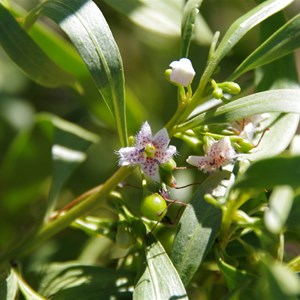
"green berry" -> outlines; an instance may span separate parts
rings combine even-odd
[[[157,193],[154,193],[143,198],[140,208],[142,215],[150,220],[158,221],[162,219],[165,215],[167,211],[167,206],[166,202],[162,196]]]

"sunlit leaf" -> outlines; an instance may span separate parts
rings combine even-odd
[[[52,88],[64,85],[69,85],[77,89],[80,87],[71,74],[64,71],[49,58],[41,49],[21,27],[4,6],[0,2],[0,43],[3,48],[11,59],[25,72],[27,76],[37,83]]]
[[[246,58],[238,68],[234,72],[230,77],[230,80],[234,80],[244,73],[248,71],[269,63],[288,54],[296,49],[300,46],[300,15],[297,15],[288,22],[278,30],[271,36],[260,46]]]
[[[283,112],[300,114],[300,90],[292,89],[283,89],[281,90],[274,90],[257,93],[238,99],[208,112],[201,114],[182,124],[177,126],[175,130],[182,131],[201,125],[230,123],[237,120],[240,120],[247,117],[268,112]]]
[[[14,272],[10,272],[10,274],[5,278],[0,280],[0,299],[11,300],[15,300],[17,295],[18,289],[18,284],[16,276],[12,273]]]
[[[78,51],[88,68],[97,87],[108,107],[113,114],[119,135],[120,141],[123,146],[127,144],[127,132],[125,110],[125,102],[124,77],[122,60],[117,46],[111,32],[105,19],[101,12],[92,0],[67,0],[63,2],[56,0],[49,0],[42,3],[38,6],[28,15],[26,26],[28,26],[41,14],[48,17],[57,23],[66,33]]]
[[[202,0],[189,0],[185,5],[182,17],[181,30],[181,44],[180,57],[188,57],[189,48],[193,33],[197,14],[202,3]]]
[[[269,202],[269,207],[264,216],[265,225],[269,231],[275,234],[279,234],[284,228],[285,223],[288,217],[291,207],[292,207],[294,194],[292,188],[288,186],[278,186],[280,187],[275,187],[270,197]]]
[[[289,185],[293,187],[300,187],[300,156],[278,156],[257,161],[250,165],[244,174],[238,177],[233,187],[240,188],[255,188],[268,189],[278,185]]]
[[[95,266],[85,265],[81,265],[76,262],[66,262],[64,263],[53,263],[42,267],[39,276],[41,279],[39,287],[39,293],[46,297],[60,300],[83,299],[89,300],[100,299],[117,299],[130,298],[132,293],[130,291],[133,284],[133,274],[129,272],[120,270],[116,270]]]
[[[204,181],[194,196],[191,202],[185,210],[180,220],[177,233],[175,237],[172,252],[172,259],[177,270],[185,285],[188,284],[204,259],[211,247],[217,235],[221,222],[221,210],[206,202],[203,198],[205,194],[210,193],[210,194],[219,189],[222,181],[229,178],[229,173],[224,171],[222,172],[217,172]],[[222,196],[226,192],[223,187]]]
[[[169,257],[160,243],[154,239],[152,235],[146,237],[145,246],[145,250],[146,262],[144,266],[142,266],[142,271],[134,289],[133,299],[136,300],[142,299],[149,300],[155,299],[159,300],[170,299],[188,299],[185,289],[179,276]]]

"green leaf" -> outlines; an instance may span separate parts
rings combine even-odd
[[[259,298],[266,299],[283,300],[281,299],[290,300],[295,300],[299,299],[300,291],[300,280],[298,274],[294,273],[284,265],[276,261],[270,261],[269,259],[264,261],[263,272],[261,280],[258,283],[257,291],[261,291],[259,294]]]
[[[252,164],[249,167],[244,174],[238,177],[233,187],[238,188],[270,189],[278,185],[288,185],[295,188],[300,187],[300,156],[276,156],[278,157],[267,158],[262,160],[256,161]]]
[[[230,291],[232,291],[245,286],[245,284],[248,285],[253,281],[254,277],[253,275],[249,273],[245,270],[240,270],[231,265],[226,262],[219,256],[218,257],[218,265],[227,283],[227,285]]]
[[[251,160],[259,159],[278,154],[285,150],[290,143],[297,129],[299,121],[299,115],[291,113],[289,114],[271,113],[268,119],[271,121],[269,127],[268,133],[264,137],[257,147],[247,156]],[[294,88],[299,89],[298,77],[295,59],[293,54],[289,54],[274,61],[270,64],[262,66],[255,70],[255,83],[257,91],[276,89]],[[283,13],[279,12],[261,24],[261,41],[265,41],[269,37],[273,30],[285,24],[285,18]],[[281,143],[277,143],[279,139]]]
[[[300,90],[290,89],[282,89],[278,90],[274,90],[257,93],[247,96],[231,102],[213,110],[201,114],[180,125],[176,126],[176,131],[185,131],[201,125],[215,124],[230,123],[237,120],[240,120],[247,117],[268,112],[275,112],[300,113]]]
[[[124,82],[123,63],[117,46],[111,32],[105,19],[101,12],[92,0],[67,0],[63,2],[56,0],[48,0],[35,8],[27,17],[27,21],[26,26],[28,26],[41,14],[46,16],[58,23],[68,36],[74,45],[87,66],[97,87],[108,107],[113,114],[116,124],[122,146],[127,145],[127,133],[125,109],[125,99]]]
[[[99,137],[85,130],[78,126],[55,116],[48,114],[40,114],[37,119],[37,122],[41,124],[41,126],[50,126],[53,132],[52,157],[52,182],[48,199],[48,210],[47,217],[55,207],[57,197],[63,185],[78,165],[82,163],[86,158],[86,153],[85,153],[92,143],[99,142]]]
[[[53,263],[42,267],[39,276],[41,279],[40,284],[39,293],[48,298],[52,298],[58,300],[85,299],[85,300],[106,299],[126,299],[130,298],[132,293],[129,291],[133,284],[133,274],[129,272],[121,270],[116,270],[95,266],[85,265],[81,265],[76,262],[67,262],[63,263]]]
[[[294,194],[292,188],[288,186],[279,186],[274,188],[269,200],[269,208],[264,215],[264,219],[266,227],[270,232],[274,234],[278,234],[282,232],[284,228],[285,223],[288,217],[293,203]]]
[[[25,72],[28,77],[37,83],[52,88],[64,85],[69,85],[78,90],[80,89],[79,85],[72,76],[72,75],[64,71],[49,58],[42,50],[21,27],[5,7],[0,2],[0,43],[3,48],[11,59]]]
[[[300,14],[298,14],[278,30],[271,36],[260,46],[245,59],[234,72],[230,77],[229,80],[234,80],[244,73],[259,67],[267,64],[290,53],[296,49],[300,46]]]
[[[133,297],[134,300],[145,299],[143,300],[152,299],[160,300],[169,299],[188,299],[185,289],[179,276],[171,261],[165,251],[163,247],[159,242],[155,240],[153,236],[150,234],[146,237],[145,246],[146,265],[143,266],[143,270],[135,286]]]
[[[245,14],[234,22],[227,31],[220,43],[216,51],[213,55],[212,59],[219,63],[223,57],[227,55],[240,39],[249,31],[255,26],[275,13],[281,10],[288,5],[294,1],[292,0],[271,0],[261,3],[263,4],[258,5],[247,13]]]
[[[12,270],[9,275],[2,281],[1,279],[0,284],[0,299],[11,300],[15,300],[17,295],[18,289],[18,282],[16,277],[13,273]]]
[[[258,5],[238,19],[232,24],[225,34],[219,45],[216,50],[211,56],[206,69],[200,81],[200,84],[197,89],[194,95],[196,99],[198,95],[202,96],[202,94],[208,81],[209,81],[213,73],[220,62],[232,49],[239,41],[243,36],[255,26],[293,2],[293,0],[268,0]]]
[[[191,202],[185,210],[180,220],[177,232],[174,241],[172,252],[172,260],[184,284],[187,285],[190,281],[204,259],[211,247],[217,235],[221,222],[221,210],[206,202],[203,198],[205,194],[210,193],[210,194],[219,187],[222,181],[229,178],[229,172],[224,171],[220,172],[216,172],[204,181],[194,196]]]
[[[202,2],[202,0],[189,0],[186,4],[183,11],[181,29],[181,44],[180,57],[188,57],[188,55],[190,44],[192,37],[195,24],[196,17],[199,11],[199,7],[201,6]]]

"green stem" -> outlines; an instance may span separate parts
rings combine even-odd
[[[63,215],[60,216],[56,219],[46,224],[31,237],[26,240],[19,246],[12,251],[0,257],[0,265],[12,259],[20,258],[27,254],[42,243],[70,225],[73,221],[89,212],[93,209],[102,204],[105,199],[114,188],[122,181],[132,172],[133,168],[121,167],[118,171],[113,174],[102,186],[99,191],[89,196],[88,198],[72,208]]]

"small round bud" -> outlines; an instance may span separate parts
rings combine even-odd
[[[169,172],[173,171],[176,167],[176,162],[172,159],[169,160],[165,163],[161,164],[160,166],[164,171]]]
[[[221,99],[223,96],[223,90],[220,88],[218,87],[212,91],[214,92],[212,93],[214,98],[219,99]]]
[[[224,82],[217,85],[226,93],[231,94],[236,94],[240,93],[241,89],[239,85],[237,83],[233,82]]]
[[[167,212],[167,205],[165,200],[162,196],[157,193],[154,193],[143,198],[140,208],[142,215],[150,220],[157,221],[162,220],[165,215]]]

